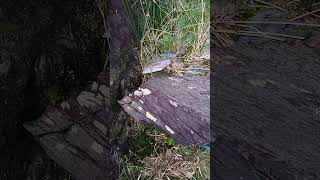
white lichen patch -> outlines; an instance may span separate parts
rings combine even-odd
[[[140,90],[141,90],[144,96],[147,96],[151,94],[151,91],[149,89],[145,88],[146,89],[141,88]]]
[[[138,106],[138,110],[141,111],[144,109],[140,106]]]
[[[166,130],[171,134],[174,134],[175,133],[169,126],[165,125]]]
[[[188,87],[188,89],[192,89],[191,90],[195,88],[196,87]]]
[[[191,129],[191,132],[190,130],[191,134],[195,134],[194,133]]]
[[[126,104],[132,102],[132,99],[130,97],[126,96],[119,102]]]
[[[158,120],[151,114],[152,113],[146,112],[146,113],[146,117],[151,120],[155,122]]]
[[[140,100],[139,101],[143,106],[144,102],[145,101]]]
[[[140,97],[144,94],[142,93],[144,92],[137,90],[135,92],[134,90],[134,95]]]
[[[92,149],[98,153],[101,154],[103,153],[103,147],[95,141],[94,141],[91,146]]]
[[[175,102],[171,100],[169,100],[170,104],[176,107],[178,107],[178,104]]]

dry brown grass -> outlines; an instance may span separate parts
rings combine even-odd
[[[155,57],[159,56],[166,52],[173,52],[179,51],[180,48],[187,47],[187,52],[181,57],[175,59],[173,64],[165,70],[172,75],[182,75],[186,67],[193,63],[198,63],[193,59],[199,59],[202,55],[202,50],[205,43],[209,38],[210,28],[210,22],[208,9],[210,9],[209,0],[199,0],[189,1],[181,0],[174,3],[173,8],[165,9],[161,8],[165,12],[166,21],[162,22],[161,28],[157,29],[152,28],[152,22],[156,21],[156,18],[146,15],[145,24],[146,28],[141,41],[140,56],[142,66],[155,62]]]
[[[164,133],[154,128],[148,128],[144,132],[145,126],[135,123],[131,130],[130,139],[140,139],[139,141],[135,141],[133,145],[140,149],[147,147],[149,150],[143,154],[139,154],[131,148],[129,148],[130,153],[122,158],[120,162],[121,174],[119,178],[125,180],[130,179],[134,180],[161,179],[183,179],[202,180],[209,179],[210,173],[210,152],[201,150],[199,147],[188,147],[176,144],[175,141]],[[149,144],[142,143],[141,145],[141,140],[146,140]],[[152,147],[150,149],[150,143]]]
[[[145,172],[146,176],[151,177],[155,179],[169,179],[173,177],[181,179],[191,179],[196,172],[198,163],[199,163],[199,159],[197,158],[193,158],[190,160],[187,159],[182,156],[177,148],[172,148],[174,149],[167,149],[167,151],[159,154],[157,156],[145,158],[144,162],[145,166]]]
[[[229,34],[225,32],[226,29],[230,29],[231,27],[226,24],[219,23],[221,24],[215,23],[217,22],[222,18],[217,17],[213,17],[212,20],[211,38],[213,39],[215,45],[219,47],[225,47],[230,46],[233,42]]]
[[[234,10],[230,14],[230,10],[225,12],[220,12],[220,14],[211,17],[212,21],[211,28],[211,36],[213,40],[215,45],[219,47],[227,47],[233,44],[232,40],[234,35],[247,36],[252,36],[266,38],[276,40],[283,41],[288,38],[304,40],[304,37],[297,36],[286,34],[281,34],[265,32],[254,27],[252,24],[277,24],[316,27],[320,27],[320,3],[316,3],[307,5],[302,3],[302,1],[294,0],[290,1],[278,0],[271,1],[257,0],[238,0],[238,6],[235,6]],[[244,14],[248,15],[249,14],[254,15],[257,10],[264,8],[271,8],[288,13],[289,19],[284,22],[278,21],[269,22],[259,21],[260,22],[246,21],[246,18]],[[302,22],[297,22],[298,20],[302,20]],[[247,28],[247,31],[242,29]],[[240,4],[243,6],[239,6]]]

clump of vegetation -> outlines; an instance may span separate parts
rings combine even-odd
[[[152,62],[155,56],[168,52],[176,52],[183,47],[187,47],[187,52],[182,59],[185,60],[189,60],[196,56],[200,56],[204,44],[209,37],[210,11],[210,0],[184,0],[172,1],[170,0],[158,1],[137,0],[136,4],[141,10],[139,19],[141,19],[138,30],[141,37],[140,54],[142,64],[146,64]]]
[[[209,179],[210,171],[210,165],[209,152],[203,151],[196,147],[187,147],[177,144],[174,139],[161,132],[155,128],[134,123],[132,128],[130,128],[128,141],[129,145],[129,154],[125,155],[120,162],[121,170],[120,179],[163,179],[167,178],[172,179],[197,179],[201,180],[205,179]]]
[[[260,24],[269,23],[267,22],[252,22],[248,24],[248,19],[256,14],[259,10],[266,9],[275,9],[283,12],[288,15],[288,20],[281,22],[276,22],[275,24],[280,24],[284,25],[293,24],[293,22],[302,20],[301,21],[309,24],[307,25],[317,27],[319,23],[320,19],[320,1],[316,0],[298,1],[293,1],[275,0],[271,1],[259,0],[237,0],[231,5],[232,9],[230,12],[223,12],[216,14],[212,17],[213,21],[211,25],[211,33],[213,40],[214,44],[219,47],[225,47],[229,46],[233,44],[234,35],[251,36],[260,37],[283,41],[287,38],[303,39],[308,37],[300,37],[287,34],[280,34],[265,32],[262,30],[257,28],[253,25],[251,25],[255,23]],[[302,24],[301,22],[300,26],[303,27]]]

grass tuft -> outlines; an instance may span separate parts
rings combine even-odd
[[[174,139],[161,132],[155,128],[134,123],[130,130],[128,135],[129,153],[122,158],[120,162],[121,170],[120,179],[137,179],[141,180],[146,179],[189,179],[200,180],[209,179],[210,173],[210,163],[209,152],[202,151],[197,147],[188,147],[177,144]]]
[[[204,44],[209,37],[210,13],[210,0],[180,0],[176,1],[168,0],[161,1],[157,0],[152,1],[148,0],[140,0],[136,2],[142,6],[140,15],[142,20],[139,25],[139,30],[141,35],[140,54],[143,65],[153,62],[154,57],[167,52],[176,52],[183,47],[187,47],[187,52],[183,58],[186,59],[200,56]]]

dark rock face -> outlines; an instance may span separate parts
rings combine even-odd
[[[102,77],[105,82],[109,82],[109,76],[105,74],[100,74],[100,80],[91,84],[86,90],[81,92],[78,96],[72,97],[55,107],[49,106],[44,113],[38,120],[29,122],[24,125],[40,142],[46,153],[79,180],[92,179],[100,180],[108,178],[115,179],[118,177],[118,166],[116,163],[116,157],[112,154],[116,147],[115,138],[119,130],[112,121],[115,117],[110,104],[110,89],[109,84],[103,84]]]
[[[213,48],[215,62],[214,63],[213,91],[214,107],[212,112],[213,122],[213,136],[217,139],[213,144],[214,152],[212,158],[215,179],[272,179],[302,179],[315,180],[320,178],[320,157],[319,150],[320,146],[319,135],[319,112],[320,98],[319,83],[320,77],[319,52],[316,43],[311,46],[305,41],[290,40],[283,42],[263,38],[249,37],[240,37],[234,46],[226,48]],[[260,25],[255,27],[274,32],[288,34],[298,33],[297,28],[290,26]],[[262,19],[266,21],[282,18],[284,14],[268,10],[258,13],[254,20],[258,21]],[[303,33],[315,33],[304,28]]]
[[[138,51],[139,41],[135,35],[134,30],[130,23],[136,23],[134,22],[130,22],[126,17],[124,6],[120,5],[118,1],[111,1],[111,7],[113,7],[107,19],[109,29],[110,37],[110,57],[111,93],[112,97],[116,97],[112,101],[113,105],[119,104],[116,101],[123,97],[127,93],[140,85],[142,77],[140,64],[137,58],[138,56]],[[131,16],[135,16],[136,12],[129,9]],[[132,0],[127,1],[128,4],[132,3]]]
[[[116,117],[114,119],[115,126],[118,127],[116,124],[125,125],[128,117],[121,107],[117,101],[139,86],[142,82],[142,68],[139,61],[138,56],[138,50],[139,42],[138,37],[134,35],[136,25],[136,21],[134,22],[130,21],[127,17],[127,13],[125,12],[130,12],[133,19],[137,16],[138,9],[132,9],[124,5],[133,3],[134,2],[131,0],[122,1],[126,3],[124,4],[120,3],[116,0],[111,0],[110,11],[107,20],[108,26],[108,30],[110,34],[109,46],[110,52],[110,96],[111,96],[110,103],[113,111]]]
[[[69,176],[60,166],[66,169],[79,179],[99,179],[107,177],[117,177],[117,172],[113,152],[123,141],[122,135],[125,130],[127,117],[116,102],[121,97],[141,83],[141,72],[136,53],[137,49],[136,42],[131,33],[122,4],[115,0],[109,1],[70,0],[64,1],[19,1],[12,0],[0,2],[0,27],[1,45],[0,58],[0,180],[27,179],[32,176],[25,168],[37,171],[37,168],[32,169],[33,158],[37,157],[41,159],[43,167],[49,167],[53,165],[57,171],[52,168],[41,168],[42,173],[33,173],[39,180],[43,173],[49,173],[48,179],[62,179]],[[79,122],[69,121],[55,122],[55,125],[42,127],[41,123],[27,128],[37,138],[32,138],[30,134],[22,128],[22,123],[33,124],[44,118],[41,114],[58,108],[50,119],[56,120],[56,116],[63,112],[62,117],[78,118]],[[67,153],[75,153],[71,150],[59,153],[55,148],[62,149],[63,142],[66,148],[72,144],[82,151],[75,161],[62,161],[70,157]],[[86,112],[92,107],[94,112],[88,112],[86,116],[80,117],[75,113],[68,114],[65,109],[72,108],[72,102],[83,109],[77,112]],[[99,97],[94,93],[95,102],[97,106],[93,106],[90,91],[98,92],[90,88],[87,92],[83,90],[88,88],[88,81],[95,81],[99,92]],[[97,142],[93,147],[94,152],[101,152],[101,143],[105,154],[98,156],[89,156],[94,154],[91,147],[86,147],[88,141]],[[81,169],[71,170],[74,163],[83,163],[84,169],[91,170],[85,177]],[[58,166],[51,160],[47,156],[33,139],[39,142],[49,156],[58,162]],[[41,152],[41,156],[31,150],[26,156],[18,154],[33,148]],[[73,128],[78,128],[80,134],[71,133]],[[61,146],[52,146],[56,142],[61,142]],[[70,103],[62,102],[63,99],[70,99]],[[83,157],[90,158],[86,165]],[[102,10],[103,16],[97,5],[98,1]],[[96,178],[89,175],[96,174]],[[48,104],[52,105],[48,110]],[[56,173],[50,175],[51,171]]]

